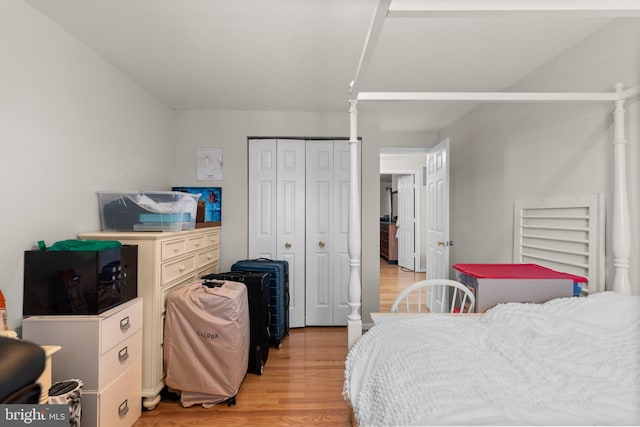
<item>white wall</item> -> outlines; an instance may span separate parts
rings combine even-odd
[[[3,0],[0,4],[0,138],[3,153],[0,159],[1,199],[0,222],[4,228],[0,257],[0,288],[7,299],[10,328],[16,328],[22,323],[23,251],[33,248],[40,239],[50,245],[56,241],[76,238],[78,232],[99,230],[100,222],[96,190],[170,189],[173,165],[171,154],[171,111],[87,48],[21,0]]]
[[[451,142],[451,237],[456,243],[451,252],[451,263],[512,262],[513,204],[516,199],[604,193],[606,197],[607,239],[607,286],[609,290],[612,277],[611,225],[613,181],[613,149],[612,104],[557,103],[516,103],[506,104],[492,103],[481,106],[443,131],[440,138],[449,137]],[[618,19],[567,51],[512,87],[512,91],[611,91],[617,81],[629,86],[640,86],[640,19]],[[631,262],[631,280],[635,293],[640,293],[640,255],[637,237],[640,233],[640,180],[638,175],[640,167],[639,134],[640,115],[637,98],[627,102],[629,193],[631,200],[631,227],[633,239]]]
[[[229,111],[212,110],[178,111],[176,115],[176,169],[173,179],[173,185],[198,186],[222,186],[222,217],[220,271],[228,271],[233,263],[248,256],[248,194],[248,137],[349,137],[349,117],[346,109],[340,113],[289,112]],[[362,198],[362,310],[364,323],[370,321],[369,313],[379,309],[379,132],[378,115],[373,113],[359,113],[358,135],[362,138]],[[197,147],[223,147],[223,181],[196,181],[195,156]]]

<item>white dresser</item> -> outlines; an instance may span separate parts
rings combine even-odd
[[[81,426],[121,427],[133,425],[141,415],[142,339],[143,330],[142,299],[136,298],[97,315],[63,315],[33,316],[23,319],[23,338],[43,345],[47,344],[61,346],[60,350],[55,354],[52,366],[52,383],[73,379],[79,379],[83,382],[81,406],[82,411]]]
[[[164,386],[165,370],[163,366],[163,334],[166,298],[169,293],[199,278],[203,275],[218,272],[220,226],[179,232],[105,232],[81,233],[78,238],[97,240],[117,240],[124,244],[138,245],[138,296],[144,299],[143,363],[142,390],[143,404],[146,409],[154,409],[160,400],[160,392]]]

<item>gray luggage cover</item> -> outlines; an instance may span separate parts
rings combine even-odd
[[[238,392],[247,371],[250,339],[250,326],[247,291],[245,284],[226,280],[222,286],[209,288],[200,280],[172,292],[167,299],[164,336],[164,359],[166,370],[166,384],[170,389],[180,392],[182,405],[186,407],[198,404],[209,407],[235,396]]]

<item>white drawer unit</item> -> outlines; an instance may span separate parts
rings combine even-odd
[[[79,239],[104,240],[117,240],[124,244],[138,245],[138,296],[143,298],[144,323],[145,327],[143,333],[142,389],[143,405],[145,409],[154,409],[160,400],[160,393],[164,385],[165,370],[163,366],[163,328],[166,296],[171,292],[194,281],[204,275],[218,271],[220,227],[208,227],[188,231],[176,232],[102,232],[80,233]]]
[[[81,406],[82,410],[81,425],[86,426],[94,426],[117,427],[133,425],[141,414],[143,312],[143,303],[141,298],[136,298],[98,315],[63,315],[33,316],[23,319],[23,339],[35,342],[42,345],[54,345],[62,347],[53,356],[51,379],[52,383],[73,379],[79,379],[83,382]]]

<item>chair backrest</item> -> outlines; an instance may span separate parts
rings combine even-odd
[[[473,312],[475,301],[475,297],[472,291],[463,284],[454,280],[442,279],[430,279],[417,282],[404,289],[395,299],[390,309],[390,313],[403,312],[433,312],[456,313],[466,313]]]

